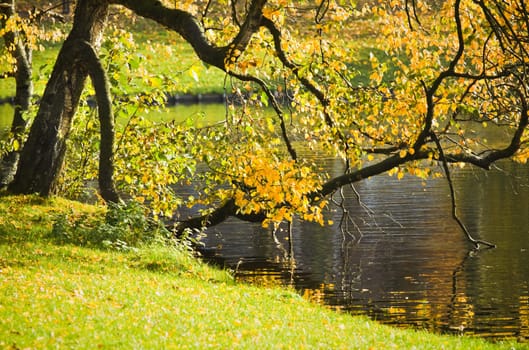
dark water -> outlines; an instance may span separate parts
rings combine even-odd
[[[332,226],[322,227],[316,224],[294,221],[292,228],[292,245],[288,240],[287,227],[282,227],[275,235],[257,225],[245,223],[232,219],[210,230],[204,241],[211,260],[234,270],[237,280],[264,285],[284,285],[293,287],[310,300],[355,314],[362,314],[393,326],[421,328],[441,333],[475,335],[491,339],[516,338],[520,341],[529,341],[529,166],[503,162],[498,169],[486,172],[469,167],[455,170],[453,174],[457,192],[459,215],[473,235],[499,245],[496,249],[473,251],[459,228],[451,218],[450,199],[446,179],[432,179],[425,181],[410,176],[400,180],[384,175],[365,180],[354,187],[360,199],[350,187],[343,190],[343,197],[336,194],[335,199],[347,210],[349,218],[340,229],[343,210],[336,206],[326,214],[336,223]],[[340,161],[321,159],[331,173],[339,174],[342,168]],[[0,129],[8,128],[10,120],[9,106],[0,111]],[[187,109],[179,114],[191,114],[197,111]]]
[[[499,248],[479,251],[472,250],[461,230],[451,218],[451,205],[446,179],[421,180],[410,176],[400,180],[384,175],[366,180],[355,187],[359,200],[351,188],[344,190],[343,205],[351,218],[348,222],[348,232],[343,232],[339,226],[343,211],[338,206],[327,214],[336,223],[331,227],[322,227],[316,224],[294,222],[292,229],[293,242],[290,247],[286,227],[274,235],[256,225],[243,223],[234,219],[210,230],[204,244],[217,255],[211,259],[224,266],[234,269],[238,280],[267,285],[274,284],[292,286],[308,299],[354,314],[362,314],[394,326],[419,328],[437,332],[475,335],[491,339],[516,338],[520,341],[529,341],[529,167],[506,162],[498,169],[487,172],[470,168],[454,170],[459,213],[466,226],[476,237],[496,243]],[[292,248],[293,259],[287,259]],[[341,196],[335,196],[336,201],[342,201]]]

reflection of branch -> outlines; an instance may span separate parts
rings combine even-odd
[[[479,248],[479,245],[482,244],[490,248],[495,248],[496,245],[482,240],[478,240],[472,237],[472,236],[459,217],[458,218],[457,212],[455,192],[451,178],[450,171],[444,153],[443,149],[439,140],[436,134],[433,131],[430,136],[434,141],[438,149],[441,161],[446,177],[449,186],[451,199],[452,209],[452,217],[458,224],[466,236],[469,241],[474,244],[476,248]]]
[[[467,260],[473,255],[474,251],[470,250],[463,259],[455,268],[452,273],[452,291],[450,301],[448,305],[448,315],[447,319],[448,325],[449,330],[453,331],[456,330],[460,332],[464,331],[464,326],[460,324],[461,325],[449,325],[453,322],[458,322],[454,318],[456,314],[456,306],[458,294],[458,274],[464,270]]]
[[[346,240],[346,235],[350,236],[353,240],[353,242],[359,242],[363,235],[360,228],[357,224],[354,219],[345,205],[346,201],[346,198],[343,191],[343,187],[337,191],[340,195],[340,201],[335,200],[334,195],[330,196],[330,201],[335,205],[341,209],[342,213],[339,225],[340,230],[342,234],[342,248],[344,248]],[[349,226],[350,221],[360,236],[358,239],[354,233],[350,231]]]

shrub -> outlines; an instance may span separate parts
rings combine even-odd
[[[56,216],[50,236],[58,244],[69,244],[127,251],[132,250],[144,244],[161,243],[168,243],[171,239],[171,232],[165,228],[161,222],[153,220],[146,215],[145,207],[133,201],[126,203],[110,204],[106,216],[96,217],[86,214],[77,214],[72,211]]]

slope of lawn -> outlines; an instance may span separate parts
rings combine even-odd
[[[425,332],[408,331],[381,325],[362,317],[354,317],[311,304],[290,290],[261,288],[235,283],[227,272],[209,267],[195,258],[184,247],[153,242],[138,247],[107,245],[106,249],[96,245],[88,233],[104,232],[103,228],[91,227],[108,216],[104,208],[76,203],[58,198],[44,200],[33,196],[5,196],[0,198],[0,348],[25,349],[62,348],[89,349],[99,348],[160,349],[229,349],[233,348],[286,349],[316,348],[327,349],[506,349],[523,346],[519,344],[491,344],[479,339],[433,335]],[[85,242],[83,246],[63,243],[67,241]]]

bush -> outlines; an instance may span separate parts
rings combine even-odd
[[[147,217],[145,209],[141,204],[132,201],[128,203],[110,204],[107,213],[104,217],[96,217],[85,214],[77,214],[72,211],[66,214],[61,214],[56,217],[50,236],[56,243],[95,247],[120,250],[132,250],[144,244],[150,244],[158,242],[166,244],[171,238],[171,232],[164,227],[162,223]]]

